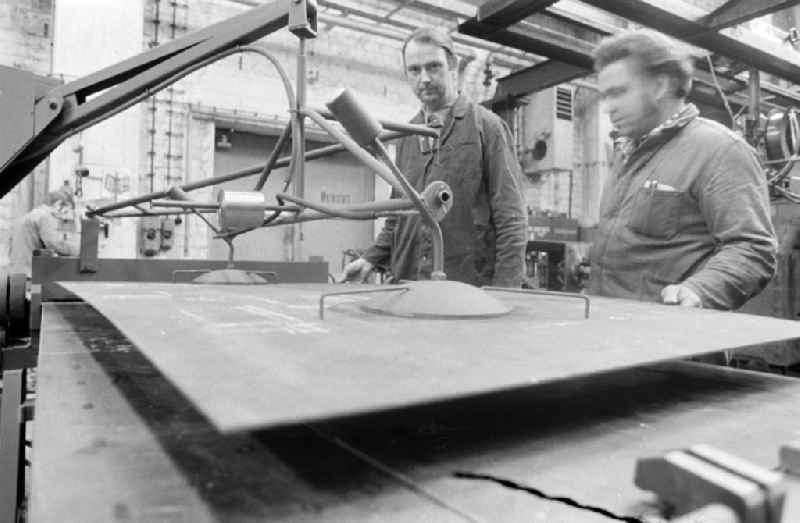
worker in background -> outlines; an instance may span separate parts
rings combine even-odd
[[[689,56],[663,35],[646,29],[616,35],[601,42],[593,54],[600,95],[618,135],[613,166],[602,195],[598,232],[592,249],[590,292],[601,295],[716,309],[735,309],[764,288],[775,272],[777,244],[771,220],[766,180],[754,151],[741,137],[719,123],[698,116],[697,107],[685,101],[691,85],[692,68]]]
[[[60,223],[68,219],[74,219],[74,199],[66,187],[58,191],[48,193],[44,203],[30,211],[15,222],[10,245],[10,273],[24,273],[30,278],[32,274],[32,257],[35,250],[48,249],[60,255],[73,256],[78,254],[78,248],[67,239],[65,233],[60,230]]]
[[[434,180],[442,180],[449,184],[453,193],[453,206],[441,223],[444,242],[444,270],[448,279],[476,285],[521,286],[525,266],[526,219],[521,188],[521,171],[514,153],[509,129],[497,115],[469,101],[457,91],[457,59],[451,37],[437,29],[425,28],[416,31],[404,42],[402,53],[406,79],[423,106],[411,122],[441,128],[439,141],[413,136],[402,138],[397,147],[397,165],[419,192]],[[433,270],[431,231],[415,216],[389,217],[375,242],[362,257],[345,266],[345,278],[350,281],[363,281],[374,268],[388,268],[394,281],[428,279]],[[402,196],[396,189],[391,196],[397,198]]]

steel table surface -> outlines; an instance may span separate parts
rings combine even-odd
[[[468,471],[493,474],[622,515],[654,514],[652,496],[635,488],[632,481],[635,459],[703,442],[770,468],[776,464],[778,446],[800,435],[799,408],[800,380],[684,362],[665,363],[598,374],[479,396],[321,423],[234,434],[221,433],[110,323],[86,304],[48,304],[44,309],[34,428],[30,522],[80,522],[135,521],[416,522],[465,521],[461,515],[438,505],[331,442],[343,440],[476,521],[574,523],[599,523],[609,520],[603,516],[488,483],[455,479],[452,472]],[[784,521],[800,521],[800,481],[791,479]]]
[[[515,307],[511,315],[483,320],[427,320],[392,317],[364,312],[357,306],[372,295],[331,298],[324,321],[318,318],[318,299],[323,291],[342,290],[342,286],[311,284],[251,286],[224,286],[183,284],[66,282],[62,284],[103,314],[222,431],[246,430],[358,414],[503,390],[609,370],[755,344],[800,337],[800,323],[778,319],[593,297],[591,317],[584,320],[581,300],[512,294],[500,295]]]

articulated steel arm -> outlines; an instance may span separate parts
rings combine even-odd
[[[291,31],[303,38],[313,37],[316,32],[316,10],[314,0],[276,0],[108,67],[81,79],[59,86],[53,79],[14,69],[0,66],[0,110],[5,124],[0,127],[0,197],[7,193],[57,146],[68,137],[126,109],[159,91],[186,74],[213,61],[220,53],[253,42],[287,25]]]

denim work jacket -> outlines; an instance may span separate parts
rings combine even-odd
[[[618,157],[606,183],[602,198],[598,231],[592,250],[590,292],[594,294],[661,302],[660,292],[666,285],[681,283],[695,291],[706,308],[735,309],[764,288],[775,272],[777,244],[772,224],[765,176],[751,147],[740,137],[716,122],[700,117],[695,106],[690,106],[677,121],[645,139],[628,157]]]
[[[433,181],[440,180],[449,184],[453,194],[453,203],[449,212],[440,223],[444,241],[444,269],[448,279],[476,285],[520,286],[524,272],[526,237],[526,215],[524,209],[520,167],[512,148],[510,132],[505,124],[497,115],[459,96],[444,122],[438,146],[428,147],[425,140],[417,136],[404,137],[398,144],[397,165],[419,193]],[[388,268],[395,280],[429,279],[433,269],[431,233],[417,216],[389,217],[374,244],[363,257],[378,267]],[[424,117],[420,111],[411,123],[424,123]],[[392,198],[402,197],[397,191],[393,191]]]

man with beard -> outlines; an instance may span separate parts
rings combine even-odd
[[[601,42],[594,54],[599,93],[618,135],[614,164],[603,192],[599,225],[591,256],[590,293],[705,308],[734,309],[763,289],[775,271],[777,242],[771,221],[766,179],[752,148],[739,136],[719,123],[700,117],[697,108],[685,100],[691,86],[692,68],[688,55],[659,32],[640,30],[613,36]]]

